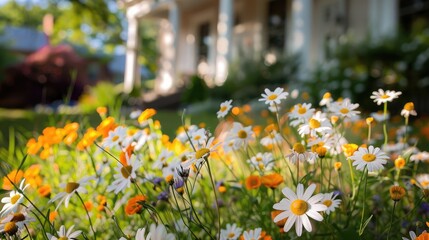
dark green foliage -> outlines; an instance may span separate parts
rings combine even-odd
[[[195,75],[190,78],[190,82],[187,86],[187,87],[182,96],[182,101],[185,103],[193,103],[206,100],[208,97],[208,88],[206,84],[203,79]]]
[[[222,99],[249,100],[258,98],[265,88],[288,84],[296,80],[296,76],[298,67],[298,61],[294,56],[288,57],[281,56],[272,64],[267,63],[264,56],[256,58],[243,57],[232,63],[230,68],[228,77],[223,85],[210,90],[210,97],[217,99]]]
[[[325,62],[318,66],[313,75],[306,84],[314,101],[317,102],[326,91],[330,91],[334,98],[343,97],[349,97],[354,101],[359,101],[362,108],[373,111],[380,109],[372,101],[369,97],[372,92],[380,88],[384,89],[399,90],[403,92],[401,99],[407,99],[416,103],[417,112],[422,112],[429,113],[429,108],[423,104],[429,100],[426,96],[429,89],[429,31],[425,30],[414,36],[402,35],[376,42],[371,41],[368,39],[359,43],[353,43],[349,42],[338,46],[334,52],[329,56]],[[405,102],[395,101],[392,109],[401,110]]]

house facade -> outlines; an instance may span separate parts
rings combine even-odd
[[[276,55],[284,53],[294,53],[299,55],[303,70],[302,74],[324,59],[324,50],[327,46],[331,47],[345,39],[345,35],[356,40],[362,39],[369,35],[375,41],[396,33],[400,19],[404,11],[403,2],[421,2],[429,6],[427,0],[324,0],[121,0],[120,4],[125,8],[128,21],[128,32],[125,75],[124,82],[126,92],[130,92],[136,82],[140,81],[138,71],[138,24],[147,19],[157,19],[159,23],[159,44],[160,56],[155,91],[162,93],[168,93],[182,84],[181,77],[196,74],[202,75],[209,85],[221,85],[226,79],[230,62],[239,57],[264,55],[270,61],[275,61]]]

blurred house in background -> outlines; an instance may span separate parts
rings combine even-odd
[[[155,91],[162,93],[172,92],[183,84],[182,77],[197,74],[204,77],[209,85],[221,85],[225,80],[228,73],[228,66],[231,61],[240,57],[264,54],[267,61],[275,61],[279,54],[297,53],[300,57],[302,76],[325,58],[326,49],[334,49],[336,44],[346,40],[346,36],[356,41],[370,36],[373,41],[378,41],[386,37],[395,35],[400,27],[408,30],[416,19],[424,18],[429,20],[429,0],[120,0],[119,4],[126,9],[128,24],[127,55],[125,78],[125,91],[130,92],[136,82],[140,82],[137,58],[139,49],[138,32],[138,24],[146,19],[159,19],[159,44],[160,56]]]

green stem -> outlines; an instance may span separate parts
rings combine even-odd
[[[76,193],[82,204],[86,212],[90,225],[92,231],[94,235],[94,239],[96,239],[96,233],[93,226],[89,213],[85,205],[83,200],[78,192],[76,192]]]
[[[214,194],[218,218],[218,224],[217,239],[221,238],[220,237],[221,222],[220,217],[220,211],[218,203],[217,193],[216,192],[216,188],[213,177],[211,171],[210,165],[208,159],[206,159],[207,165],[206,164],[209,174],[209,175],[213,189]]]
[[[397,202],[398,201],[394,201],[394,203],[391,214],[391,217],[389,229],[387,236],[387,240],[389,240],[391,230],[393,223],[394,213]]]
[[[366,193],[367,187],[368,172],[367,167],[365,167],[364,172],[365,181],[364,186],[364,195],[362,201],[362,212],[360,226],[359,231],[359,235],[361,235],[363,234],[362,229],[364,220],[365,210]]]
[[[409,118],[407,117],[405,117],[405,131],[403,143],[403,149],[404,151],[407,143],[408,136],[408,133],[407,129],[408,131]]]
[[[385,146],[388,142],[387,125],[387,102],[385,102],[384,105],[384,109],[383,113],[384,117],[383,127],[384,137],[385,139],[384,144]]]
[[[352,198],[354,198],[355,194],[355,187],[354,174],[351,161],[352,161],[349,157],[347,160],[348,162],[350,174],[352,185]]]

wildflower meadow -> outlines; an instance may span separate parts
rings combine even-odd
[[[325,93],[317,106],[301,101],[279,87],[273,90],[265,89],[258,102],[262,109],[236,105],[233,99],[221,103],[218,111],[212,113],[213,118],[219,118],[218,125],[211,127],[193,124],[184,111],[181,117],[163,123],[153,119],[158,111],[150,108],[117,117],[110,116],[108,107],[97,108],[100,119],[98,126],[91,126],[85,118],[51,125],[27,140],[26,146],[16,146],[14,150],[22,152],[22,158],[1,164],[0,239],[119,239],[123,240],[202,239],[264,239],[429,239],[429,202],[429,177],[427,165],[429,153],[417,147],[418,143],[412,132],[412,119],[417,115],[412,102],[408,102],[397,112],[400,122],[392,123],[391,104],[402,99],[399,91],[379,89],[368,96],[381,111],[377,114],[365,113],[351,100]],[[162,126],[179,122],[176,137],[170,137],[162,132]]]

